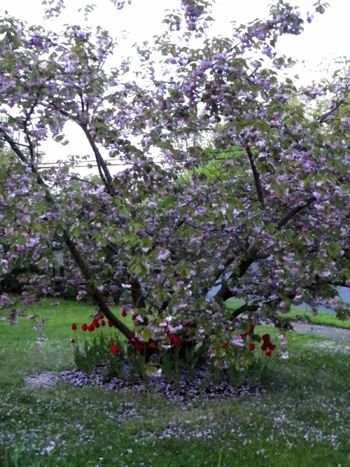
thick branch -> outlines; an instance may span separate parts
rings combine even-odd
[[[94,153],[96,161],[102,180],[106,187],[106,188],[111,195],[115,194],[113,186],[113,180],[109,170],[106,163],[101,154],[93,138],[86,125],[79,124],[87,138],[90,145]]]
[[[246,256],[242,259],[237,268],[236,277],[240,278],[243,277],[249,268],[256,260],[261,259],[266,259],[269,255],[269,253],[260,253],[258,249],[254,245],[248,249]],[[230,289],[227,284],[226,280],[223,280],[220,288],[216,294],[215,299],[220,301],[222,300],[226,300],[231,297],[235,295]],[[228,279],[230,279],[235,276],[235,273],[231,273]],[[232,257],[228,259],[231,261],[227,265],[231,264],[233,261]],[[220,273],[223,274],[223,272]]]
[[[249,248],[246,256],[240,263],[238,267],[238,277],[243,277],[244,275],[247,271],[252,263],[257,259],[257,256],[258,250],[254,247],[250,248]]]
[[[238,278],[243,277],[249,268],[256,260],[261,259],[265,259],[269,256],[268,252],[264,253],[260,253],[255,247],[251,247],[248,251],[245,257],[238,266]],[[288,222],[300,212],[312,204],[316,199],[314,196],[310,196],[303,205],[294,208],[285,214],[278,222],[276,226],[277,230],[281,230]],[[226,281],[223,281],[221,287],[217,293],[215,297],[219,300],[225,300],[233,296],[233,294],[227,285]],[[225,268],[232,264],[235,258],[236,257],[232,256],[227,259],[225,264]],[[215,281],[224,273],[221,270],[219,276],[215,276]],[[231,279],[234,275],[233,273],[230,276]]]
[[[322,124],[323,123],[327,120],[327,118],[331,115],[343,104],[347,104],[348,103],[344,101],[346,100],[342,100],[337,103],[328,111],[319,117],[318,122]]]
[[[69,236],[66,231],[64,234],[64,239],[65,243],[69,250],[76,264],[79,268],[83,276],[87,283],[88,288],[91,296],[94,302],[97,306],[119,331],[128,338],[130,338],[133,336],[133,332],[121,321],[113,314],[107,305],[103,296],[94,283],[94,279],[87,264],[74,243]]]
[[[236,318],[242,314],[248,312],[253,312],[257,310],[257,306],[248,305],[246,302],[245,304],[244,304],[240,306],[236,309],[231,312],[231,317],[232,319]]]
[[[131,294],[133,306],[137,308],[143,308],[143,310],[146,306],[145,300],[140,282],[139,281],[136,277],[130,275],[129,279],[129,283],[131,286]]]
[[[281,230],[287,223],[290,220],[294,217],[300,212],[312,204],[316,199],[314,196],[309,197],[304,204],[300,206],[298,206],[294,208],[288,212],[278,221],[277,226],[277,230]]]
[[[7,142],[11,148],[22,162],[26,165],[28,165],[28,161],[26,157],[15,141],[12,139],[4,129],[0,127],[0,133],[3,137],[3,140]]]
[[[24,130],[27,141],[32,164],[36,163],[35,162],[35,155],[34,146],[31,138],[29,133],[28,124],[30,123],[30,119],[32,115],[33,114],[38,102],[39,93],[39,91],[31,105],[29,110],[26,113],[26,117],[24,123]]]
[[[235,294],[228,286],[226,281],[224,280],[221,285],[220,289],[218,291],[215,295],[215,300],[220,303],[221,301],[225,301],[230,298],[232,298]]]
[[[248,156],[250,165],[253,173],[254,181],[258,199],[262,207],[264,207],[264,198],[260,177],[260,175],[256,167],[253,154],[249,146],[245,146],[245,149]]]
[[[53,102],[50,104],[62,115],[70,119],[80,126],[86,136],[91,147],[93,151],[97,165],[100,177],[108,192],[112,195],[114,195],[113,180],[109,170],[95,142],[86,126],[78,118],[71,115],[71,114],[60,107]]]

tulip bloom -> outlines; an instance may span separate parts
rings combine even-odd
[[[116,345],[114,344],[110,346],[110,350],[112,354],[118,354],[120,351],[119,347]]]

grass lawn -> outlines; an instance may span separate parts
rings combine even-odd
[[[286,360],[270,359],[261,374],[264,391],[262,396],[245,396],[237,400],[194,403],[189,407],[152,396],[111,393],[99,388],[74,388],[62,382],[50,389],[29,389],[24,385],[23,376],[35,373],[73,368],[70,324],[86,322],[94,309],[80,303],[64,302],[54,309],[46,302],[34,309],[47,321],[44,332],[48,340],[40,344],[33,329],[33,321],[23,317],[16,326],[11,327],[0,321],[0,466],[40,467],[133,466],[155,467],[240,466],[296,466],[301,467],[350,466],[350,343],[328,341],[314,337],[288,333],[290,358]]]
[[[339,328],[350,329],[350,319],[342,320],[338,319],[334,312],[320,310],[316,315],[307,309],[298,307],[292,306],[290,312],[286,314],[280,315],[285,319],[292,321],[297,319],[301,319],[306,321],[312,324],[330,326]]]
[[[350,329],[350,319],[341,320],[337,318],[335,313],[331,311],[321,310],[316,314],[312,313],[309,309],[299,306],[301,307],[293,306],[292,304],[290,312],[281,314],[279,315],[282,320],[289,321],[303,320],[308,322],[312,324],[328,326],[347,329]],[[228,310],[234,310],[245,303],[244,300],[232,298],[226,301],[226,305]]]

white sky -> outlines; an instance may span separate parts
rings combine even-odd
[[[349,31],[350,9],[350,0],[328,0],[329,7],[324,15],[315,15],[314,22],[310,25],[306,25],[305,31],[302,35],[294,37],[290,36],[281,39],[279,46],[280,51],[298,60],[300,64],[295,69],[303,82],[317,80],[328,71],[334,69],[336,57],[350,56],[350,36]],[[126,4],[124,9],[119,11],[107,0],[94,0],[98,5],[97,9],[89,16],[88,25],[99,25],[109,30],[112,35],[118,36],[125,35],[129,38],[121,47],[122,55],[128,55],[128,44],[149,39],[155,34],[159,33],[162,27],[161,22],[166,9],[172,9],[179,6],[181,0],[133,0],[131,5]],[[235,21],[239,24],[267,16],[271,0],[216,0],[213,15],[216,21],[215,28],[216,33],[229,34],[232,27],[231,21]],[[32,24],[43,24],[41,0],[0,0],[0,14],[7,10],[11,15],[24,20]],[[85,21],[83,13],[76,11],[87,2],[83,0],[66,0],[68,7],[67,11],[57,20],[49,20],[47,27],[58,28],[65,23],[74,23],[84,25]],[[67,154],[78,154],[91,153],[87,144],[83,146],[81,138],[74,137],[66,147],[53,143],[49,145],[50,160],[56,160]],[[291,4],[298,5],[303,12],[312,11],[312,5],[317,0],[290,0]],[[72,130],[71,135],[77,132]]]
[[[314,22],[306,27],[305,33],[297,37],[289,37],[282,40],[280,49],[300,60],[305,60],[309,62],[305,74],[310,74],[310,64],[316,65],[322,62],[331,62],[335,56],[348,55],[350,48],[349,21],[350,17],[350,0],[328,0],[329,6],[325,15],[316,15]],[[180,4],[180,0],[132,0],[132,4],[119,11],[113,6],[109,0],[94,0],[98,7],[88,20],[89,24],[99,24],[118,36],[123,31],[127,32],[133,42],[148,39],[161,30],[161,23],[165,10],[175,8]],[[271,0],[216,0],[213,15],[216,20],[215,30],[219,33],[229,33],[231,27],[230,22],[244,23],[255,18],[267,16]],[[42,9],[40,0],[0,0],[0,15],[5,9],[12,15],[25,20],[30,23],[42,24]],[[84,24],[84,16],[82,12],[78,13],[77,10],[86,3],[86,0],[65,0],[68,6],[66,11],[58,21],[51,20],[51,24],[56,25],[68,22],[80,24]],[[317,0],[290,0],[291,4],[298,5],[303,12],[312,11],[312,5]]]

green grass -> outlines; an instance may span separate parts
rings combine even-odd
[[[304,320],[312,324],[330,326],[339,328],[350,329],[350,319],[343,320],[339,320],[334,312],[324,311],[320,311],[316,314],[314,314],[309,310],[292,306],[290,312],[286,314],[280,315],[285,319],[292,321],[300,319]]]
[[[286,321],[290,321],[303,320],[308,322],[312,324],[328,326],[346,329],[350,329],[350,319],[338,319],[335,313],[330,311],[325,311],[321,310],[316,314],[305,308],[297,307],[292,305],[290,312],[281,314],[279,316],[282,320]],[[245,303],[244,300],[233,298],[231,298],[226,301],[226,305],[227,309],[233,311],[237,308]]]
[[[11,327],[0,321],[0,465],[28,467],[143,466],[166,467],[211,466],[296,466],[301,467],[350,466],[350,377],[350,344],[337,344],[318,338],[288,334],[290,358],[286,360],[270,359],[261,371],[261,378],[264,389],[263,396],[247,395],[237,400],[194,403],[189,406],[168,402],[157,396],[113,393],[97,388],[76,389],[62,382],[50,389],[29,389],[24,385],[23,376],[50,370],[57,371],[73,367],[72,350],[69,342],[73,335],[70,326],[72,322],[83,323],[94,310],[84,304],[65,302],[55,309],[46,302],[34,309],[39,316],[48,320],[44,332],[49,339],[40,345],[31,320],[24,316],[16,326]],[[177,435],[167,438],[168,428],[175,430]]]

